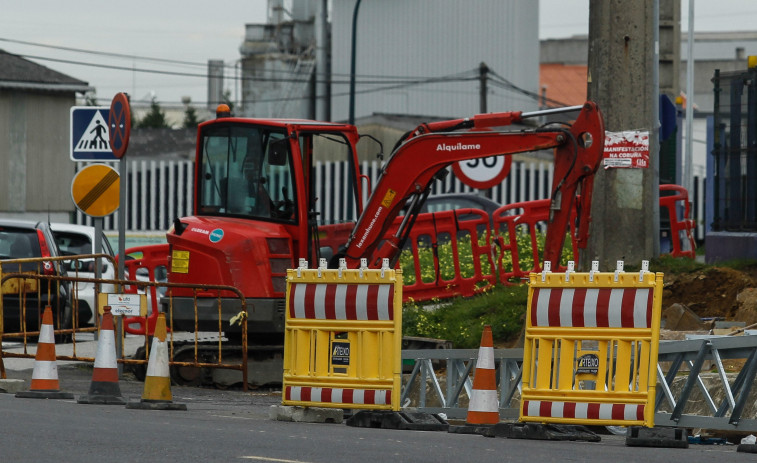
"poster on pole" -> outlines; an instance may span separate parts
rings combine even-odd
[[[603,159],[603,165],[605,169],[612,168],[649,168],[649,131],[630,130],[632,131],[613,132],[605,131],[605,139]]]

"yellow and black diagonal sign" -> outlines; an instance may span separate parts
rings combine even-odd
[[[78,209],[89,216],[102,217],[111,214],[119,207],[120,176],[113,168],[103,164],[94,164],[86,167],[76,174],[72,183],[72,198]]]

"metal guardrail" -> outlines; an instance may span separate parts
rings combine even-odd
[[[431,349],[427,350],[402,350],[403,364],[413,360],[413,369],[403,387],[400,404],[404,407],[415,407],[428,413],[443,413],[453,419],[465,419],[467,412],[467,404],[472,388],[472,375],[478,355],[478,350],[466,349]],[[523,349],[494,349],[494,357],[497,376],[500,413],[501,418],[518,418],[516,391],[519,398]],[[461,396],[464,389],[466,396]]]
[[[757,432],[757,408],[754,404],[755,400],[750,395],[757,371],[757,335],[742,336],[711,336],[683,341],[661,342],[658,360],[658,375],[659,387],[656,402],[655,425],[668,426]],[[736,360],[745,362],[737,372],[729,372],[722,360]],[[704,402],[709,415],[692,414],[692,407],[695,401]],[[663,373],[663,364],[668,366],[667,373]],[[710,362],[709,373],[705,367],[706,362]],[[684,369],[689,369],[685,377],[680,373],[685,373]]]
[[[741,336],[712,336],[682,341],[664,341],[660,343],[658,361],[658,392],[655,403],[655,426],[668,427],[697,428],[722,431],[757,432],[757,408],[752,390],[757,374],[757,335]],[[412,371],[404,376],[401,403],[404,408],[413,408],[429,413],[445,413],[449,419],[465,419],[478,350],[442,349],[438,350],[406,350],[402,352],[403,364],[413,363]],[[524,349],[495,349],[494,353],[501,419],[517,420],[519,413],[521,369]],[[726,359],[738,367],[730,371]]]

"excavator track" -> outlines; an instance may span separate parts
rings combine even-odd
[[[255,345],[248,347],[248,387],[254,388],[271,387],[280,387],[283,379],[283,361],[284,345]],[[179,365],[170,365],[171,382],[176,385],[223,389],[241,387],[243,379],[241,370]],[[447,349],[452,348],[451,342],[446,340],[408,336],[403,338],[403,349]],[[197,363],[218,363],[218,341],[207,339],[197,343]],[[195,343],[191,341],[173,342],[173,362],[195,363]],[[223,344],[221,352],[224,363],[242,363],[242,349],[241,345]],[[144,380],[146,372],[146,365],[132,365],[131,370],[140,381]],[[145,359],[145,347],[139,347],[134,355],[135,359]]]
[[[263,387],[276,387],[281,385],[283,369],[283,346],[279,345],[248,346],[248,387],[256,388]],[[243,378],[241,370],[181,365],[170,365],[170,375],[172,383],[176,385],[224,389],[242,386]],[[219,363],[217,341],[204,341],[197,344],[197,362],[195,362],[195,342],[173,342],[173,362],[192,363]],[[242,362],[242,347],[238,345],[222,345],[221,355],[223,363],[238,364]],[[146,371],[146,365],[134,365],[131,369],[139,381],[144,381]],[[145,347],[140,347],[134,355],[134,359],[145,359]]]

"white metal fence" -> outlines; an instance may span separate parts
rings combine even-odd
[[[129,162],[127,180],[126,231],[166,231],[175,218],[192,215],[194,162],[182,160],[156,161],[134,160]],[[485,192],[486,196],[500,204],[509,204],[525,201],[549,198],[553,175],[553,164],[548,162],[525,162],[515,161],[507,178],[499,185]],[[348,169],[345,162],[325,162],[318,165],[315,170],[315,182],[322,220],[327,223],[332,223],[335,217],[355,217],[355,211],[350,209],[350,201],[345,195],[342,181]],[[704,178],[695,176],[695,189],[690,194],[693,218],[697,220],[696,240],[704,240]],[[474,193],[478,190],[465,185],[451,173],[444,180],[435,182],[432,187],[432,195],[446,193]],[[370,178],[370,187],[375,186],[380,173],[380,163],[375,161],[361,163],[361,172]],[[105,218],[103,227],[105,231],[118,229],[118,212]],[[74,223],[91,225],[94,220],[77,210]],[[368,198],[369,188],[364,188],[364,201]],[[87,164],[77,163],[77,169],[82,169]],[[109,163],[112,167],[119,169],[118,163]]]
[[[138,160],[129,162],[126,183],[126,231],[164,231],[168,229],[175,218],[191,215],[193,202],[193,180],[194,170],[193,161],[153,161]],[[103,230],[118,230],[118,211],[104,218]],[[77,210],[74,223],[92,225],[93,219]],[[105,163],[119,171],[119,163]],[[77,163],[77,171],[87,166],[83,163]]]

